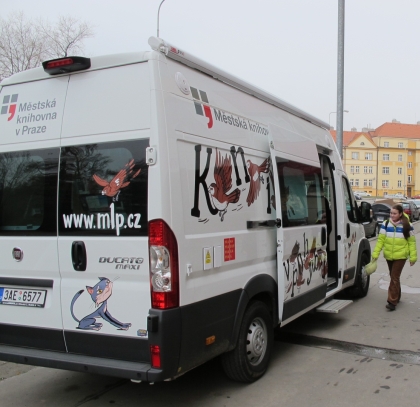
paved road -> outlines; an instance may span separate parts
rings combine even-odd
[[[358,300],[337,315],[309,313],[276,332],[276,340],[273,359],[267,374],[255,384],[244,385],[227,380],[217,361],[210,362],[172,382],[158,383],[152,386],[144,383],[138,384],[114,378],[42,368],[34,368],[6,363],[0,367],[0,406],[32,407],[49,406],[60,407],[81,406],[92,407],[108,405],[125,406],[190,406],[211,407],[215,406],[320,407],[330,406],[341,407],[382,407],[388,405],[415,407],[419,406],[420,355],[420,261],[413,267],[406,266],[402,276],[403,290],[402,301],[394,313],[385,309],[388,278],[385,260],[380,259],[378,270],[371,278],[371,287],[366,298]],[[290,338],[296,343],[287,343]],[[420,223],[414,226],[420,230]]]

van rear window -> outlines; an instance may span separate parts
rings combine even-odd
[[[0,153],[0,235],[56,235],[56,214],[57,182],[59,148],[14,152]]]
[[[145,157],[146,149],[149,144],[149,139],[106,143],[66,147],[62,147],[60,160],[59,199],[59,235],[104,236],[148,236],[147,193],[148,168]]]

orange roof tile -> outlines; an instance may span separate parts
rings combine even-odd
[[[372,137],[386,137],[409,138],[414,138],[412,139],[420,138],[420,125],[416,124],[411,124],[395,123],[387,122],[380,126],[370,133]]]
[[[346,147],[353,141],[357,138],[362,135],[366,136],[370,141],[374,144],[369,133],[365,132],[343,131],[343,146]],[[330,130],[330,132],[335,142],[336,142],[336,130]]]

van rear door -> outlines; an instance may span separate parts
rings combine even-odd
[[[60,135],[65,97],[69,77],[61,77],[31,82],[10,84],[1,88],[0,97],[1,108],[0,121],[0,317],[0,342],[4,344],[60,351],[65,351],[61,313],[61,305],[60,278],[57,249],[57,185]],[[14,81],[11,77],[9,83]]]
[[[149,350],[147,338],[147,316],[151,305],[150,296],[148,241],[148,166],[146,162],[146,149],[149,145],[150,133],[150,87],[148,82],[147,63],[76,74],[71,77],[67,96],[61,144],[58,217],[60,270],[62,275],[62,309],[65,341],[69,353],[134,361],[149,361]]]

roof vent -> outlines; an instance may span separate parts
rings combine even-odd
[[[354,127],[350,129],[352,130],[350,131],[357,132],[357,128]]]
[[[420,125],[420,121],[417,121],[417,125]]]
[[[392,123],[399,123],[401,122],[395,119],[392,119]]]

